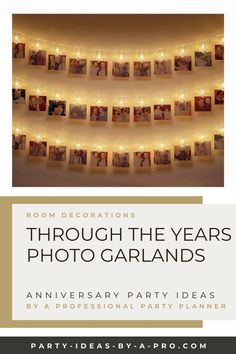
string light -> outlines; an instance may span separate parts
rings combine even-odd
[[[36,46],[37,50],[38,49],[40,45],[39,44],[37,41]]]
[[[205,93],[205,90],[202,89],[201,92],[201,93],[204,97]]]
[[[122,98],[119,102],[120,106],[123,106],[123,101]]]
[[[80,52],[78,50],[76,54],[77,59],[81,58],[80,57]]]
[[[77,146],[78,150],[80,148],[80,144],[78,142]]]
[[[19,86],[19,82],[17,80],[15,83],[15,87],[18,88]]]
[[[100,151],[102,148],[102,146],[100,145],[97,146],[98,151]]]
[[[120,53],[120,58],[119,56],[120,61],[123,61],[124,58],[123,53]]]
[[[18,36],[16,34],[15,39],[14,37],[16,44],[18,40]]]
[[[56,141],[57,147],[59,145],[60,141],[58,138]]]
[[[144,59],[144,54],[142,52],[140,55],[140,60],[143,61]]]
[[[56,53],[59,53],[59,48],[57,46],[56,51]]]
[[[205,50],[205,44],[202,44],[201,48],[203,49],[201,50]]]
[[[39,95],[40,91],[41,90],[37,88],[36,90],[36,94]]]
[[[161,52],[161,58],[164,59],[164,52]]]
[[[37,135],[36,137],[36,141],[39,141],[40,139],[40,135]]]
[[[142,98],[140,101],[140,105],[143,105],[144,104],[144,100]]]
[[[19,135],[20,131],[20,129],[18,128],[15,129],[15,134],[16,136]]]
[[[161,97],[161,103],[164,103],[164,97]]]
[[[123,149],[123,146],[119,146],[119,150],[122,151],[123,151],[124,147]]]
[[[97,101],[97,105],[101,105],[101,99],[98,99]]]
[[[81,101],[81,99],[79,95],[77,98],[77,102],[80,103]]]
[[[181,50],[181,53],[184,57],[185,53],[185,49],[183,47]]]
[[[144,145],[140,145],[141,152],[143,149],[144,151]]]
[[[99,51],[97,55],[97,60],[100,61],[101,59],[101,53]]]
[[[58,100],[60,96],[57,92],[56,97]]]

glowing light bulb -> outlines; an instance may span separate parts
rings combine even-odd
[[[204,95],[205,94],[205,90],[201,90],[201,94]]]
[[[80,148],[80,144],[78,142],[77,146],[78,150]]]
[[[39,48],[39,43],[37,41],[36,46],[36,48]]]
[[[222,37],[222,43],[224,43],[224,37]]]
[[[103,149],[102,148],[101,145],[98,145],[97,148],[99,150]]]
[[[182,101],[183,100],[185,99],[185,95],[183,93],[181,96]]]
[[[182,147],[184,144],[184,140],[182,139],[180,141]]]
[[[205,48],[205,44],[201,44],[203,45],[201,47],[203,51]]]
[[[224,133],[224,128],[221,128],[222,133]]]
[[[119,56],[121,62],[122,60],[123,62],[124,57],[122,53],[120,53],[120,58]]]
[[[20,131],[20,129],[18,128],[15,129],[15,134],[18,135]]]
[[[77,98],[77,102],[80,103],[81,99],[79,95]]]
[[[144,54],[142,52],[140,55],[140,60],[143,61],[144,59]]]
[[[19,38],[18,38],[17,34],[14,39],[15,39],[15,42],[17,42]]]
[[[80,54],[80,53],[81,52],[77,51],[76,55],[79,60]]]
[[[161,52],[161,57],[163,60],[164,56],[164,52]]]
[[[99,98],[97,101],[98,106],[99,105],[101,104],[101,100]]]
[[[40,137],[40,135],[37,135],[36,138],[37,141],[39,141]]]
[[[164,144],[162,142],[160,145],[161,150],[162,149],[164,148]]]
[[[121,107],[123,104],[123,100],[120,100],[119,103]]]
[[[121,150],[123,150],[123,146],[119,146],[119,150],[123,151]]]
[[[181,50],[181,54],[184,55],[185,53],[185,49],[183,47]]]
[[[56,142],[57,146],[60,142],[60,140],[57,139]]]
[[[56,51],[56,53],[59,53],[59,48],[57,46]]]
[[[223,89],[224,87],[224,83],[222,81],[221,86]]]
[[[140,104],[143,105],[144,103],[144,101],[142,100],[140,100]]]
[[[205,138],[205,136],[203,134],[201,137],[201,141],[203,142]]]
[[[162,96],[161,101],[161,103],[164,103],[164,98]]]
[[[19,86],[19,82],[17,80],[15,83],[15,87],[18,88]]]
[[[97,58],[100,62],[101,58],[101,53],[99,52],[97,56]]]
[[[36,90],[36,94],[39,95],[40,91],[41,90],[37,88]]]
[[[58,94],[56,94],[56,98],[58,99],[60,95]]]
[[[140,149],[143,150],[144,148],[143,144],[142,146],[141,144]]]

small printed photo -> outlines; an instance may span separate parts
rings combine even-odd
[[[129,122],[130,118],[130,108],[128,107],[112,107],[112,122]]]
[[[107,121],[108,119],[108,107],[104,106],[91,106],[90,109],[90,121]]]
[[[194,156],[211,156],[211,142],[209,141],[205,141],[201,142],[194,142]]]
[[[154,164],[157,165],[170,165],[171,163],[171,150],[154,150]]]
[[[129,160],[129,153],[127,152],[113,152],[112,165],[114,167],[129,167],[130,163]]]
[[[171,73],[171,60],[155,60],[154,63],[154,75],[170,75]]]
[[[49,100],[49,107],[48,114],[51,116],[66,116],[66,101],[56,100]]]
[[[151,152],[142,152],[138,151],[140,152],[134,152],[134,167],[142,167],[140,168],[150,167],[151,165]]]
[[[75,119],[82,120],[86,120],[87,116],[87,105],[79,104],[70,104],[70,105],[69,119]]]
[[[80,59],[70,58],[69,61],[69,73],[71,74],[86,75],[87,69],[87,60],[85,59]]]
[[[108,62],[106,61],[100,61],[94,60],[96,61],[90,61],[90,74],[91,76],[106,77],[108,72]]]
[[[46,51],[44,50],[30,50],[29,53],[29,64],[32,65],[46,65]]]
[[[70,152],[69,164],[72,165],[87,165],[87,150],[77,149],[71,149]]]
[[[151,107],[149,106],[145,106],[147,107],[134,107],[134,122],[150,122],[151,120]]]
[[[25,57],[25,43],[12,43],[12,57],[16,59],[24,59]]]
[[[195,111],[198,112],[210,112],[211,110],[211,96],[196,96],[195,99]]]
[[[215,134],[214,137],[214,149],[219,150],[223,150],[224,148],[224,135],[219,134]]]
[[[154,120],[171,120],[171,105],[164,105],[158,104],[160,105],[154,105]]]
[[[49,160],[52,161],[66,161],[66,146],[60,146],[50,145],[49,148]]]
[[[12,89],[12,100],[13,104],[25,104],[26,92],[26,90],[24,89]]]
[[[48,57],[48,70],[55,71],[65,70],[66,68],[66,55],[54,55],[50,54]]]
[[[112,67],[112,73],[113,77],[129,77],[130,75],[130,63],[128,62],[113,62]]]
[[[195,66],[198,67],[211,67],[212,65],[212,52],[206,52],[196,51],[195,54]]]
[[[215,45],[215,60],[224,60],[224,45]]]
[[[134,77],[150,77],[151,75],[151,62],[149,61],[135,61],[134,64]]]
[[[25,150],[26,148],[26,135],[22,135],[22,134],[17,135],[13,134],[12,137],[12,149],[15,150]]]
[[[191,101],[175,101],[175,116],[191,116]]]
[[[30,141],[29,144],[29,156],[40,157],[46,157],[47,155],[47,142]]]
[[[29,110],[32,111],[46,111],[46,103],[47,97],[45,96],[30,95],[29,98]]]
[[[175,71],[191,71],[192,69],[192,61],[191,56],[175,56]]]
[[[224,90],[215,90],[215,105],[224,105]]]
[[[108,152],[92,151],[91,154],[91,163],[90,161],[91,167],[107,167],[108,161]]]
[[[177,161],[190,161],[191,159],[191,146],[187,145],[185,146],[174,146],[174,160]]]

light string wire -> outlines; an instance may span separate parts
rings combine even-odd
[[[35,44],[40,42],[41,43],[46,43],[51,46],[55,46],[57,48],[63,48],[63,50],[74,51],[79,51],[93,53],[99,53],[110,54],[120,52],[123,56],[128,55],[128,56],[132,54],[143,53],[143,54],[167,51],[174,48],[185,48],[190,47],[194,45],[198,46],[206,44],[206,43],[217,39],[219,42],[214,44],[224,44],[224,38],[222,33],[211,36],[207,38],[191,42],[165,47],[161,47],[145,49],[141,49],[141,48],[131,51],[121,49],[119,50],[103,48],[86,48],[78,45],[74,46],[69,46],[65,44],[44,39],[26,34],[19,31],[13,30],[13,43],[17,44],[16,42],[20,43],[20,38],[25,39],[29,39],[35,42]]]

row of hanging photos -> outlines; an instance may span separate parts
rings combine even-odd
[[[151,106],[150,102],[150,98],[146,99],[142,97],[138,97],[136,98],[132,97],[128,98],[123,96],[117,97],[106,97],[100,96],[100,98],[94,99],[95,98],[88,100],[94,102],[89,106],[108,106],[106,102],[109,102],[109,106],[113,102],[112,106],[118,108],[118,107],[122,108],[123,107],[128,108],[132,106],[137,107]],[[29,96],[29,110],[39,110],[46,111],[46,105],[47,97],[46,90],[39,85],[35,85],[35,89],[30,89],[31,93]],[[24,87],[28,85],[22,80],[16,80],[13,84],[12,96],[13,104],[26,104],[26,90]],[[220,80],[216,85],[217,88],[214,89],[214,103],[217,105],[224,105],[224,83]],[[209,96],[211,102],[211,90],[207,89],[200,88],[195,90],[195,97],[198,97],[201,101],[201,98],[209,101]],[[76,95],[70,99],[71,106],[76,105],[84,106],[84,110],[87,103],[85,97],[77,96]],[[65,107],[66,103],[65,95],[60,93],[55,89],[55,93],[49,96],[54,98],[48,101],[52,103],[55,101],[60,101]],[[170,106],[172,99],[163,94],[155,99],[157,105],[163,105]],[[175,96],[174,101],[184,102],[191,101],[190,95],[185,93],[180,94]],[[31,108],[31,101],[35,102],[40,101],[42,102],[42,109],[38,108]],[[133,99],[133,104],[129,103]],[[210,106],[208,104],[208,108],[212,105],[210,101]],[[203,104],[203,111],[205,110]]]
[[[87,48],[71,47],[60,44],[42,39],[26,35],[18,32],[14,32],[13,40],[13,44],[25,44],[25,42],[29,42],[29,46],[34,50],[44,50],[49,47],[52,52],[52,54],[57,55],[67,52],[73,57],[77,58],[88,57],[88,53],[90,53],[89,56],[97,60],[104,60],[105,57],[111,57],[115,60],[122,62],[126,60],[130,60],[131,57],[137,60],[143,61],[150,58],[150,56],[165,59],[169,55],[170,49],[175,51],[176,55],[180,56],[189,55],[189,53],[193,51],[193,46],[196,51],[200,51],[204,52],[211,51],[213,46],[224,46],[224,36],[221,34],[205,39],[191,43],[182,44],[165,48],[154,48],[147,49],[137,50],[130,52],[126,50],[118,51],[114,50]]]
[[[157,148],[153,152],[148,148],[142,145],[133,150],[133,163],[135,167],[150,167],[153,159],[154,165],[166,165],[171,164],[172,158],[176,161],[192,161],[192,145],[182,139],[174,145],[173,157],[171,156],[172,152],[168,145],[163,144],[159,144]],[[67,150],[66,146],[61,143],[59,139],[56,140],[54,144],[49,145],[40,135],[37,135],[34,140],[30,140],[28,146],[28,153],[30,157],[48,157],[48,161],[66,161]],[[124,146],[121,145],[112,151],[112,166],[117,167],[130,167],[130,149],[128,149]],[[104,167],[108,166],[108,159],[109,153],[102,145],[98,145],[92,150],[90,150],[90,165],[96,167]],[[88,159],[89,158],[88,151],[82,144],[76,144],[75,148],[69,150],[69,164],[74,165],[87,165]],[[208,157],[212,156],[212,144],[208,137],[209,136],[202,136],[194,141],[194,157]],[[12,147],[14,151],[21,151],[26,150],[26,135],[21,133],[19,128],[16,128],[13,136]],[[224,150],[224,130],[223,128],[214,134],[214,150]]]

